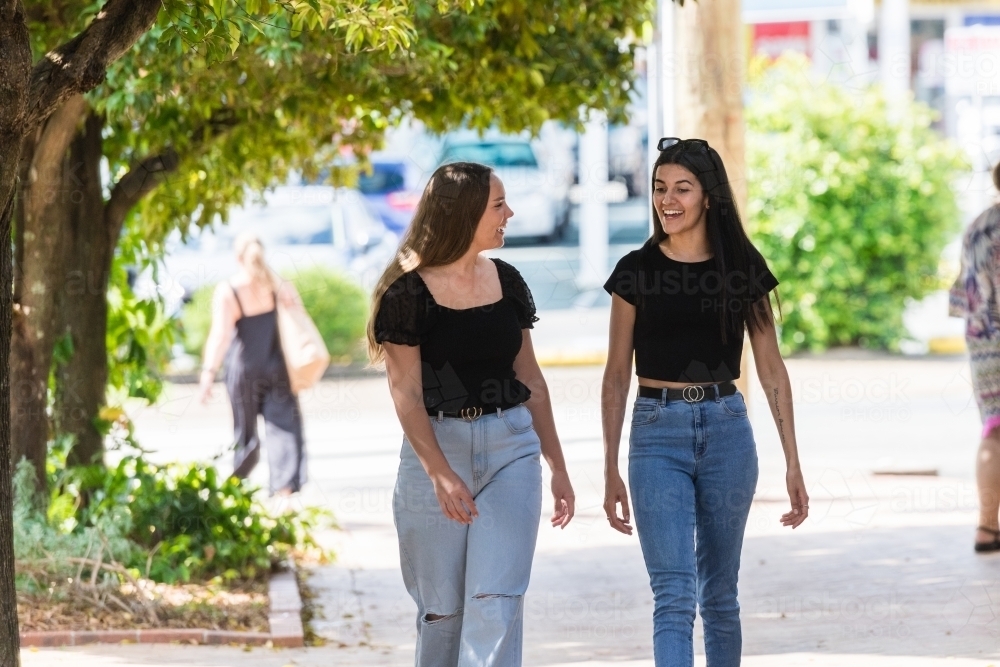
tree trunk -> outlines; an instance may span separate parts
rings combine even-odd
[[[20,667],[19,633],[16,600],[15,577],[15,563],[13,541],[13,506],[12,469],[10,456],[11,412],[0,409],[0,667]],[[10,289],[0,289],[0,355],[8,353],[11,348],[12,293]],[[14,206],[13,177],[8,183],[0,182],[0,215],[0,238],[10,238]],[[11,285],[13,277],[11,247],[4,243],[0,248],[0,285]],[[10,373],[0,373],[0,405],[9,405],[10,395]],[[20,138],[15,142],[0,141],[0,154],[9,150],[16,156],[20,148]]]
[[[11,347],[11,326],[13,311],[13,274],[11,246],[5,241],[11,238],[11,227],[15,206],[15,188],[22,144],[28,132],[21,125],[26,114],[30,81],[31,52],[23,5],[17,0],[0,0],[0,238],[5,240],[0,246],[0,360],[9,359]],[[16,600],[13,534],[13,504],[11,458],[11,413],[9,409],[11,394],[11,376],[7,369],[0,373],[0,445],[0,667],[18,667],[20,663],[19,633]]]
[[[699,2],[688,2],[676,8],[675,51],[677,59],[676,76],[676,118],[679,137],[705,139],[721,155],[735,195],[738,210],[745,216],[747,192],[745,154],[745,132],[742,95],[745,70],[741,0],[703,0]],[[750,368],[748,361],[749,346],[745,345],[740,377],[736,382],[749,404],[748,379]]]
[[[741,211],[745,211],[746,197],[745,158],[745,134],[742,99],[744,75],[743,31],[740,0],[704,0],[700,2],[686,2],[683,7],[676,7],[676,112],[678,136],[703,138],[721,154]]]
[[[58,315],[66,282],[66,229],[81,197],[81,164],[73,160],[68,149],[87,107],[82,97],[78,95],[67,100],[46,122],[35,145],[26,181],[20,184],[23,218],[18,221],[19,232],[16,238],[23,243],[15,252],[23,261],[17,268],[21,297],[14,310],[17,316],[13,333],[10,362],[11,382],[12,458],[16,463],[23,455],[34,465],[40,494],[45,488],[45,465],[50,428],[47,411],[48,385],[53,349],[57,335]]]
[[[56,387],[54,411],[57,433],[73,435],[74,443],[69,455],[68,465],[84,465],[100,462],[103,451],[103,437],[95,426],[95,419],[104,405],[108,371],[106,343],[107,315],[107,291],[117,232],[112,237],[105,221],[100,165],[102,154],[102,118],[92,112],[88,117],[82,132],[78,134],[71,148],[72,159],[83,166],[80,171],[82,197],[64,233],[67,239],[65,298],[60,311],[60,335],[69,335],[73,345],[73,355],[56,370]]]
[[[161,5],[158,0],[110,0],[103,8],[96,20],[75,38],[55,49],[33,67],[29,33],[23,3],[19,0],[0,0],[0,239],[11,239],[11,226],[15,208],[15,192],[22,144],[60,105],[73,107],[73,98],[96,87],[104,78],[107,66],[122,56],[153,23]],[[14,404],[11,390],[12,372],[0,372],[0,404],[12,409],[0,409],[0,667],[20,666],[19,637],[14,573],[15,565],[13,537],[11,458]],[[10,360],[13,308],[13,259],[10,245],[5,240],[0,256],[0,359]],[[17,235],[24,243],[19,256],[25,270],[33,262],[27,246],[37,240],[27,237],[30,199],[26,198],[16,207],[24,211],[25,225]],[[37,371],[41,362],[35,357],[28,372],[26,391],[37,398]],[[35,347],[26,311],[22,308],[22,344]],[[35,289],[34,283],[25,279],[22,301]]]

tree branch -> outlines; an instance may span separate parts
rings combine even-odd
[[[85,93],[103,82],[108,66],[128,51],[132,46],[153,24],[161,5],[161,0],[108,0],[89,26],[73,39],[46,54],[32,70],[25,131],[29,131],[47,117],[63,100],[74,94]]]
[[[167,148],[161,154],[148,157],[130,169],[113,188],[105,210],[105,227],[109,232],[112,245],[117,244],[119,232],[129,211],[144,197],[164,180],[166,176],[175,171],[179,164],[179,157],[172,148]]]

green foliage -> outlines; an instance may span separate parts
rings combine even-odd
[[[158,398],[163,388],[162,373],[169,361],[177,325],[173,319],[166,315],[163,302],[159,299],[138,299],[128,285],[125,270],[117,260],[112,267],[112,278],[107,295],[108,311],[106,336],[108,356],[108,384],[113,396],[142,398],[152,403]]]
[[[319,549],[310,532],[331,519],[329,514],[317,509],[307,509],[296,514],[272,515],[253,497],[258,490],[234,478],[221,476],[214,467],[194,463],[155,465],[140,455],[128,455],[112,468],[101,465],[73,469],[62,481],[54,496],[53,506],[64,497],[72,498],[78,527],[104,526],[113,516],[120,525],[128,526],[127,536],[136,547],[126,564],[145,573],[153,580],[168,582],[204,580],[219,576],[229,580],[252,580],[265,576],[274,564],[296,549]]]
[[[544,3],[517,0],[382,0],[292,1],[168,0],[151,30],[108,71],[107,80],[87,97],[106,118],[104,149],[112,181],[117,181],[134,163],[169,148],[176,150],[182,162],[170,181],[140,203],[137,212],[151,244],[159,244],[172,229],[208,224],[253,193],[284,181],[292,168],[312,176],[331,165],[344,147],[361,157],[380,145],[385,131],[408,115],[425,123],[432,131],[445,131],[462,125],[483,128],[495,125],[505,130],[537,129],[548,119],[578,123],[585,108],[605,109],[613,123],[623,119],[634,76],[635,37],[653,12],[650,0],[554,0]],[[41,0],[27,0],[32,33],[39,36],[35,56],[71,37],[94,16],[101,3],[72,2],[56,17]],[[334,168],[331,173],[336,182],[350,181],[350,171]]]
[[[215,285],[206,285],[196,290],[189,301],[184,305],[181,314],[181,325],[183,345],[186,352],[200,358],[210,329],[212,316],[212,304]]]
[[[45,512],[35,501],[36,485],[33,466],[23,458],[17,466],[14,477],[13,537],[16,569],[16,586],[19,591],[35,592],[44,591],[57,582],[64,583],[75,578],[92,576],[95,584],[118,583],[118,574],[83,561],[127,562],[136,561],[141,553],[139,547],[125,537],[130,525],[130,518],[123,508],[112,508],[94,521],[93,525],[79,528],[73,519],[74,503],[66,496],[55,496]]]
[[[367,297],[362,289],[349,280],[333,272],[317,268],[304,271],[287,277],[294,283],[301,296],[304,307],[316,324],[334,361],[360,361],[366,356],[361,346],[367,320]],[[187,352],[200,357],[211,323],[211,307],[214,284],[198,289],[182,311],[182,324],[184,345]]]
[[[938,271],[942,250],[961,222],[951,184],[966,166],[958,148],[931,130],[932,110],[911,101],[891,108],[878,88],[854,90],[810,78],[807,62],[797,57],[784,57],[768,68],[760,60],[751,66],[751,101],[746,110],[747,138],[748,223],[752,237],[779,279],[783,316],[780,339],[783,350],[822,350],[831,346],[856,345],[894,350],[905,335],[902,317],[906,303],[942,287]]]

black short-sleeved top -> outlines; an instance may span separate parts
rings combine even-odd
[[[733,380],[740,376],[740,362],[743,346],[743,334],[728,335],[724,344],[720,324],[720,315],[726,305],[722,300],[721,276],[714,259],[693,263],[678,262],[666,256],[656,244],[648,244],[623,256],[603,288],[611,294],[616,294],[637,308],[633,337],[636,371],[639,377],[663,381],[705,383]],[[747,308],[779,285],[762,256],[756,253],[749,274],[728,270],[728,308]]]
[[[382,298],[374,326],[376,342],[420,346],[424,403],[429,409],[453,412],[466,408],[482,408],[484,412],[513,407],[528,400],[531,391],[515,377],[513,363],[522,346],[522,329],[530,329],[537,320],[535,306],[528,288],[520,273],[511,265],[494,258],[502,289],[502,299],[486,306],[457,310],[438,305],[421,277],[415,271],[404,274],[391,285]]]

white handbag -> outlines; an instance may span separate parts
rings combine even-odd
[[[330,362],[330,355],[315,324],[303,308],[286,306],[279,301],[277,305],[277,323],[281,346],[290,382],[292,393],[297,394],[312,387],[319,381]]]

